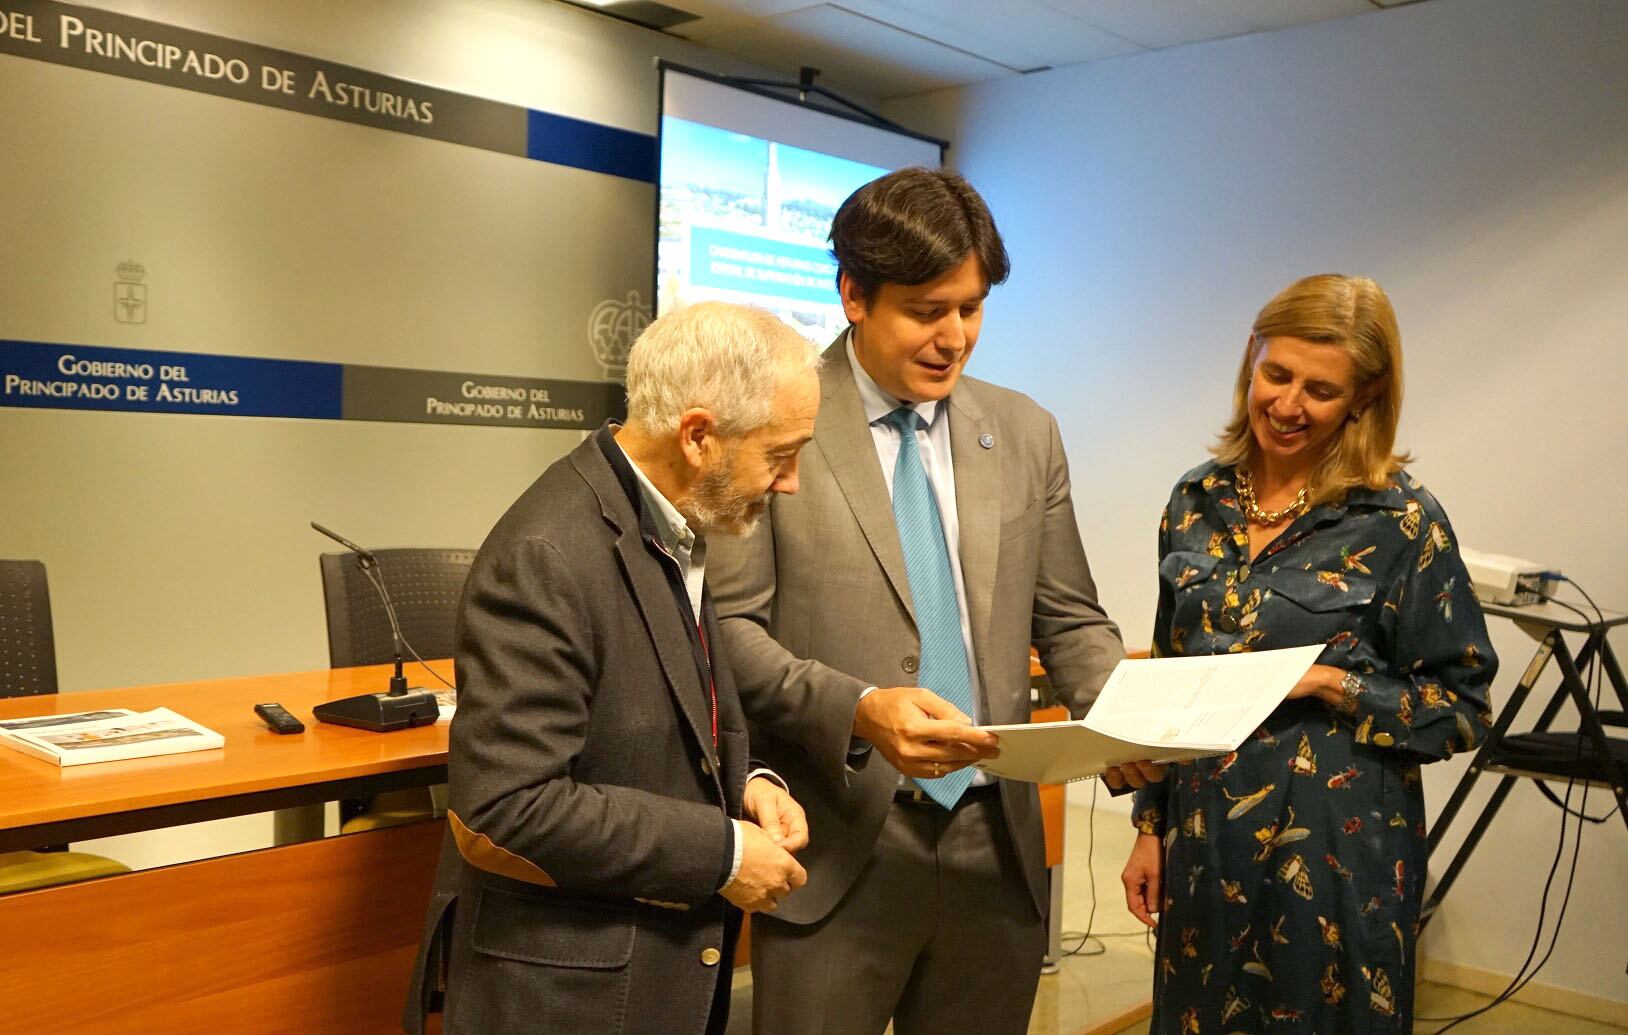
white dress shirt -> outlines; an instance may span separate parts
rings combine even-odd
[[[973,649],[967,596],[959,551],[959,527],[949,426],[949,407],[943,400],[906,404],[884,391],[858,362],[849,331],[845,347],[888,491],[892,497],[894,473],[902,441],[900,429],[885,418],[903,405],[911,406],[927,426],[915,432],[919,454],[939,510],[959,607],[961,632],[968,665],[972,698],[972,721],[976,725],[986,722],[977,662]],[[993,782],[994,778],[980,770],[975,774],[971,785],[980,786]]]

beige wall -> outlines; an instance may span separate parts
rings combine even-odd
[[[1071,67],[895,103],[888,113],[955,141],[952,159],[989,197],[1015,262],[1012,280],[994,294],[973,372],[1027,391],[1058,414],[1072,461],[1077,508],[1104,598],[1134,644],[1148,640],[1155,602],[1154,550],[1156,518],[1176,476],[1201,460],[1229,405],[1230,386],[1255,309],[1295,276],[1334,269],[1374,275],[1394,297],[1406,343],[1409,397],[1400,438],[1420,458],[1413,469],[1442,499],[1464,544],[1558,564],[1602,602],[1628,609],[1628,574],[1618,524],[1626,512],[1628,252],[1628,5],[1614,0],[1435,0],[1280,32]],[[1521,784],[1423,942],[1426,953],[1464,965],[1512,973],[1525,956],[1559,825],[1558,812]],[[1628,840],[1617,818],[1586,830],[1567,926],[1540,981],[1628,1002],[1628,888],[1622,880]],[[1493,623],[1504,667],[1497,691],[1507,697],[1533,646],[1507,623]],[[1437,809],[1465,768],[1464,758],[1427,769],[1427,797]]]
[[[583,301],[651,293],[653,186],[10,56],[0,56],[0,179],[7,185],[0,230],[8,255],[0,274],[0,338],[586,380],[605,376],[589,352]],[[51,582],[61,686],[67,691],[327,666],[317,555],[332,546],[307,527],[314,518],[369,546],[474,546],[522,489],[582,436],[564,431],[0,408],[0,556],[44,559]],[[99,7],[483,97],[652,133],[657,125],[655,56],[723,72],[752,70],[677,40],[547,0],[379,0],[247,2],[105,0]],[[266,844],[270,819],[254,817],[80,846],[142,865]],[[115,264],[128,259],[147,265],[151,315],[143,326],[115,323],[110,303]]]
[[[651,185],[25,59],[0,55],[0,163],[11,201],[0,207],[0,236],[11,255],[0,278],[0,338],[583,380],[605,378],[589,349],[586,317],[596,300],[650,294],[655,190]],[[0,556],[44,559],[51,579],[61,683],[65,690],[323,667],[327,661],[316,554],[332,546],[307,527],[313,518],[371,546],[477,546],[509,501],[580,437],[580,432],[0,408],[6,502],[0,510]],[[467,93],[653,133],[657,122],[655,56],[731,72],[695,46],[561,4],[528,0],[231,3],[106,1],[101,7]],[[109,300],[116,264],[129,258],[147,266],[150,304],[145,325],[116,323]]]

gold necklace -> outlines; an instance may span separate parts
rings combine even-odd
[[[1288,517],[1302,513],[1307,509],[1307,486],[1302,486],[1295,498],[1290,504],[1278,510],[1266,511],[1261,508],[1255,496],[1251,476],[1247,470],[1240,468],[1237,472],[1237,487],[1240,500],[1243,504],[1246,515],[1249,520],[1262,526],[1268,527],[1278,524]]]

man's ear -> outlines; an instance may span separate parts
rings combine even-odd
[[[718,434],[716,419],[709,409],[701,407],[692,407],[680,415],[678,429],[678,444],[687,464],[693,471],[699,471],[705,466],[707,458],[716,447],[715,440]]]
[[[850,274],[844,272],[839,275],[839,293],[844,313],[851,324],[861,323],[867,314],[868,303],[855,280]]]

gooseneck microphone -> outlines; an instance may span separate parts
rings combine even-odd
[[[316,706],[313,713],[320,721],[379,732],[389,731],[434,723],[440,717],[435,695],[429,691],[409,690],[404,674],[403,639],[396,613],[383,580],[378,571],[378,558],[370,551],[355,544],[329,529],[313,521],[310,526],[356,555],[358,565],[378,592],[392,630],[394,659],[394,669],[387,692],[361,695],[332,701]]]
[[[353,552],[358,557],[358,566],[370,580],[381,598],[392,630],[395,670],[389,685],[389,695],[398,696],[407,692],[407,683],[403,670],[404,664],[401,631],[396,613],[384,582],[377,571],[378,559],[373,553],[355,544],[329,529],[313,521],[310,527]]]

